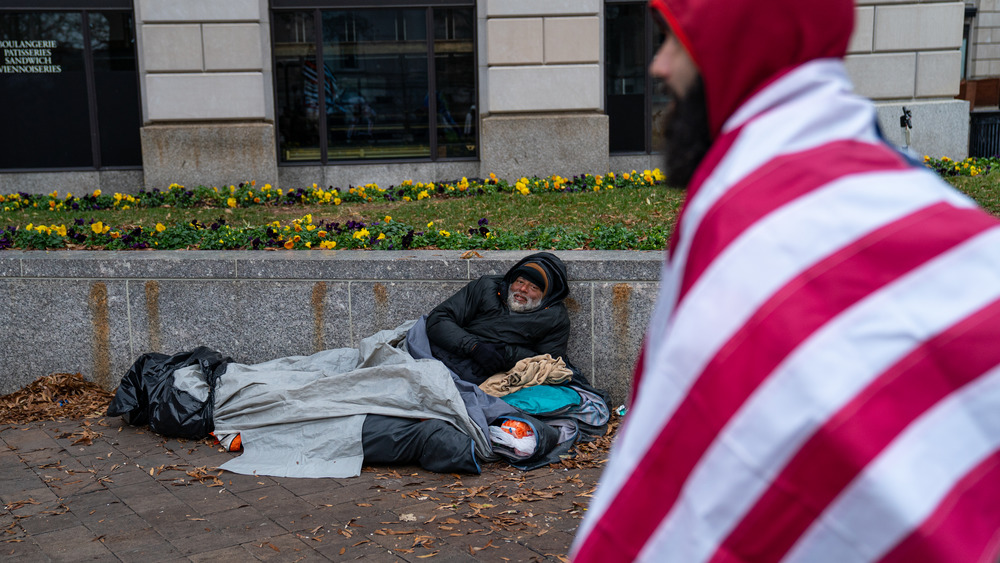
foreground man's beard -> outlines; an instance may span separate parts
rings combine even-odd
[[[664,153],[664,173],[668,184],[673,187],[686,188],[695,172],[711,145],[711,135],[708,124],[707,105],[703,81],[700,75],[684,97],[673,96],[674,101],[663,117]]]
[[[526,302],[522,304],[514,299],[515,292],[511,291],[508,296],[507,303],[510,310],[519,313],[523,313],[532,311],[538,307],[540,303],[540,299],[532,299],[523,294],[518,294],[525,298]]]

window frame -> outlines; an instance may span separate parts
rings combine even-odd
[[[80,0],[42,0],[24,1],[0,0],[0,10],[21,11],[74,11],[87,10],[92,11],[115,10],[128,10],[134,14],[134,8],[132,0],[96,0],[92,1]]]
[[[302,161],[283,161],[281,157],[282,146],[276,142],[276,157],[278,166],[295,166],[379,164],[417,162],[449,162],[478,161],[481,144],[481,128],[477,122],[475,137],[476,154],[471,156],[438,157],[437,95],[437,81],[433,8],[471,7],[475,18],[476,0],[369,0],[362,2],[358,0],[271,0],[270,13],[270,40],[273,48],[275,44],[275,13],[298,11],[312,11],[316,51],[315,62],[317,69],[322,69],[324,64],[323,58],[322,11],[335,10],[394,8],[424,8],[427,40],[428,102],[429,152],[427,157],[380,158],[364,159],[329,159],[329,137],[324,131],[327,126],[326,97],[323,93],[317,95],[321,120],[319,140],[320,158],[316,160]],[[477,99],[480,91],[478,65],[478,25],[472,25],[474,90]],[[272,76],[273,99],[276,105],[279,96],[277,76]],[[276,54],[271,48],[271,69],[277,68]],[[274,107],[277,114],[281,108]],[[281,126],[275,121],[276,129]]]
[[[644,150],[640,151],[628,150],[609,150],[610,155],[615,156],[646,155],[655,155],[661,153],[654,149],[653,128],[653,98],[656,88],[654,79],[650,76],[648,71],[649,65],[658,47],[656,38],[658,30],[649,10],[647,7],[643,12],[643,26],[645,57],[643,70],[645,74],[644,87],[644,98],[643,105],[644,109],[643,132],[644,138],[643,142]],[[619,4],[647,5],[647,1],[627,0],[604,0],[605,6]],[[606,81],[603,85],[604,97],[604,107],[608,108],[608,90]],[[606,49],[603,56],[607,56]],[[606,41],[606,36],[601,39]]]
[[[11,168],[1,168],[2,172],[88,171],[117,170],[141,170],[143,166],[142,162],[132,165],[103,165],[101,159],[101,142],[96,80],[90,30],[90,17],[92,13],[109,12],[128,12],[132,16],[133,34],[136,39],[133,49],[136,68],[135,74],[136,90],[141,95],[136,100],[138,114],[141,123],[142,117],[141,82],[139,69],[137,20],[131,0],[100,0],[93,3],[79,0],[37,0],[31,3],[0,0],[0,13],[16,12],[20,13],[43,12],[76,12],[81,14],[81,34],[83,42],[83,58],[86,87],[91,149],[91,165]]]

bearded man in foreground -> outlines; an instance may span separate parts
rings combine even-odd
[[[872,102],[854,94],[842,60],[853,28],[854,3],[849,0],[652,0],[650,5],[668,37],[649,67],[678,100],[666,132],[668,180],[689,190],[663,267],[660,292],[635,371],[631,407],[572,550],[574,561],[908,561],[997,561],[1000,520],[1000,249],[998,221],[881,139]]]

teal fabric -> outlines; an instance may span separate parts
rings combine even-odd
[[[565,386],[549,385],[535,385],[520,389],[501,398],[510,405],[530,414],[551,413],[565,408],[579,405],[582,400],[580,394],[571,388]]]

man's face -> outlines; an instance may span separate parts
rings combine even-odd
[[[523,277],[519,276],[511,285],[508,292],[508,306],[512,311],[520,313],[529,312],[537,308],[540,304],[543,293],[541,289],[536,285]]]
[[[665,27],[665,40],[657,51],[649,67],[649,74],[661,81],[669,94],[676,99],[683,98],[694,84],[699,72],[692,58],[676,36]]]
[[[708,125],[707,106],[703,81],[694,61],[675,35],[663,24],[666,38],[650,64],[649,74],[660,81],[671,102],[663,117],[664,151],[664,170],[668,183],[675,187],[686,187],[711,145],[711,133]]]

